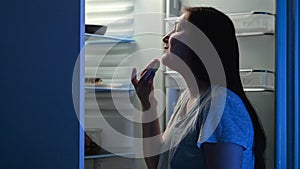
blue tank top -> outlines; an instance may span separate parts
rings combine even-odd
[[[212,96],[210,91],[215,89],[211,89],[206,92],[206,94],[200,97],[197,103],[186,116],[180,116],[180,107],[187,103],[188,91],[183,92],[177,103],[176,107],[174,108],[174,112],[167,126],[173,126],[170,132],[170,140],[176,139],[176,132],[188,131],[184,137],[179,142],[176,146],[170,147],[170,150],[160,155],[158,169],[205,169],[205,165],[203,151],[201,144],[205,142],[208,143],[231,143],[239,145],[243,147],[242,169],[254,169],[253,139],[254,137],[254,132],[251,120],[247,110],[242,101],[237,95],[230,90],[226,88],[226,95],[222,97],[225,98],[223,111],[217,121],[216,119],[209,117],[211,101],[213,96]],[[184,128],[188,128],[189,121],[194,118],[196,118],[191,116],[197,116],[193,127],[188,130],[184,130]],[[213,97],[219,97],[217,94]]]

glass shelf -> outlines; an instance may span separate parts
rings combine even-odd
[[[134,41],[133,39],[129,38],[117,37],[111,36],[99,35],[95,34],[91,34],[85,33],[85,43],[86,45],[95,44],[106,44],[123,43],[133,43]]]
[[[244,88],[244,91],[247,92],[274,92],[274,88],[270,88],[264,87],[266,88]]]
[[[129,156],[133,157],[135,155],[132,153],[120,153],[116,154],[110,153],[106,153],[108,154],[93,155],[89,155],[84,157],[85,160],[94,159],[101,159],[106,158],[117,157],[121,156],[122,157],[126,156],[124,157],[129,157]]]
[[[275,15],[271,13],[267,12],[261,12],[253,11],[255,12],[251,12],[233,13],[227,14],[231,20],[232,20],[235,27],[236,32],[236,36],[240,37],[241,36],[251,36],[270,35],[274,35],[275,21]],[[173,27],[178,17],[168,17],[170,18],[165,18],[165,22],[166,22],[169,29]]]
[[[130,92],[134,91],[134,88],[129,86],[115,87],[113,87],[105,85],[85,85],[85,89],[87,92],[91,92],[95,93],[100,92],[126,92],[126,91]]]
[[[86,160],[99,159],[107,158],[118,157],[134,157],[134,153],[130,152],[115,153],[111,153],[103,150],[102,151],[100,154],[92,155],[85,155],[84,159]]]

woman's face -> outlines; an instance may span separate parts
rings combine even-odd
[[[186,22],[187,22],[184,18],[184,14],[182,14],[175,23],[175,25],[173,29],[163,37],[162,41],[164,42],[164,53],[162,57],[162,63],[172,69],[175,70],[179,69],[182,65],[183,64],[183,60],[187,60],[184,58],[188,57],[188,53],[189,49],[180,41],[177,39],[185,39],[188,37],[186,28]]]

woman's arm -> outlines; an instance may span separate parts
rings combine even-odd
[[[228,143],[203,143],[202,145],[203,147],[206,166],[207,169],[241,169],[242,165],[243,147],[236,144]]]
[[[151,107],[146,111],[143,111],[143,121],[149,121],[149,119],[155,119],[154,121],[148,122],[143,122],[142,127],[144,141],[143,139],[143,149],[146,163],[148,167],[148,169],[156,169],[158,164],[159,156],[160,151],[162,143],[162,134],[160,128],[159,121],[157,117],[157,114],[156,103],[151,103]]]
[[[159,123],[157,112],[157,102],[152,91],[153,91],[153,79],[155,75],[155,71],[151,70],[151,69],[143,71],[140,80],[137,80],[136,75],[136,69],[133,69],[132,76],[132,82],[135,88],[137,94],[141,102],[143,114],[142,113],[143,124],[142,122],[143,136],[143,151],[146,163],[149,169],[156,169],[158,164],[159,154],[162,142],[162,136]]]

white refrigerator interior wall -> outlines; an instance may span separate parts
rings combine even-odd
[[[136,47],[136,53],[134,53],[134,59],[131,59],[138,71],[142,71],[152,58],[157,58],[159,59],[162,54],[162,42],[163,30],[164,8],[164,1],[158,0],[149,1],[145,0],[135,0],[135,38],[137,46]],[[156,90],[156,96],[159,101],[158,111],[161,116],[159,119],[163,119],[164,114],[164,99],[163,92],[164,88],[163,83],[163,67],[161,66],[159,70],[156,74],[154,87]],[[142,129],[141,124],[135,124],[135,133],[138,138],[142,136],[141,128]],[[136,165],[138,169],[141,168],[141,169],[146,168],[144,160],[140,159],[141,160],[136,160]],[[142,141],[135,142],[136,150],[142,156]],[[162,120],[160,120],[162,127],[163,125]],[[136,102],[139,103],[139,101]]]
[[[141,119],[141,115],[133,112],[140,109],[139,102],[133,92],[130,80],[131,72],[133,67],[137,68],[139,73],[144,69],[151,59],[160,57],[162,53],[162,40],[164,1],[128,0],[116,0],[112,1],[100,0],[86,0],[86,24],[104,25],[108,26],[105,36],[92,37],[86,40],[85,53],[85,76],[101,78],[104,85],[109,83],[112,88],[111,92],[118,91],[118,85],[121,84],[128,87],[128,91],[116,92],[118,96],[112,100],[112,94],[107,91],[98,89],[96,93],[90,90],[86,90],[85,123],[85,128],[101,128],[101,146],[112,149],[116,152],[120,152],[129,153],[131,157],[142,157],[142,145],[141,139],[137,140],[131,139],[137,137],[141,137],[141,125],[138,123]],[[146,167],[143,159],[138,159],[117,157],[111,158],[102,158],[86,160],[86,169],[107,169],[128,169],[134,168],[141,169]],[[158,107],[163,118],[164,100],[163,89],[163,68],[157,72],[155,80],[156,94],[162,101]],[[130,138],[125,139],[116,137],[110,132],[114,130]],[[122,110],[118,110],[117,103]],[[108,125],[102,125],[108,123]]]
[[[133,137],[133,124],[126,119],[133,116],[129,113],[125,114],[118,111],[114,101],[120,102],[123,111],[131,112],[132,106],[126,104],[126,100],[128,100],[130,91],[128,86],[130,77],[129,73],[131,66],[122,63],[135,48],[135,44],[131,41],[122,41],[121,38],[131,37],[134,33],[134,19],[132,15],[134,11],[134,1],[130,0],[121,1],[86,0],[86,15],[85,20],[86,24],[101,25],[107,26],[107,30],[105,36],[92,36],[86,38],[85,53],[85,74],[86,78],[100,78],[103,84],[108,86],[102,90],[101,85],[98,91],[90,89],[86,89],[85,96],[85,127],[86,131],[96,128],[101,130],[100,141],[96,143],[104,149],[113,153],[129,153],[133,154],[132,148],[133,144],[132,140],[125,137],[122,139],[117,135],[112,133],[121,133],[130,137]],[[133,163],[132,159],[120,157],[114,157],[104,158],[90,158],[85,160],[85,169],[122,168],[133,168]],[[119,88],[118,84],[127,85],[128,90],[120,91],[108,88]],[[113,91],[117,96],[112,99]]]

